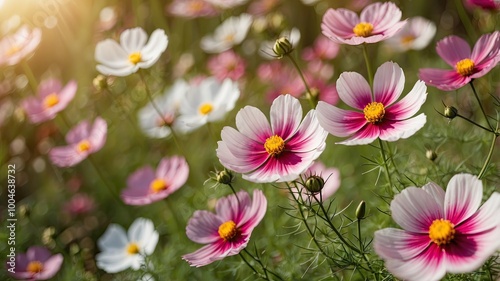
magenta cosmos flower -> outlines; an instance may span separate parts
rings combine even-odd
[[[31,123],[40,123],[55,118],[56,114],[66,108],[69,103],[74,97],[77,90],[77,85],[76,81],[72,80],[63,88],[59,80],[53,79],[42,81],[38,88],[37,97],[28,97],[21,103]]]
[[[391,62],[386,62],[378,68],[374,78],[373,97],[368,83],[360,74],[353,72],[345,72],[341,74],[337,82],[337,89],[340,100],[359,111],[348,111],[320,101],[317,107],[318,122],[331,134],[338,137],[352,136],[350,138],[338,143],[346,145],[358,145],[371,143],[378,138],[387,141],[394,141],[407,138],[423,127],[426,121],[426,117],[423,113],[410,119],[420,108],[427,96],[425,83],[418,80],[406,97],[397,102],[404,88],[405,80],[403,71],[398,64]]]
[[[401,21],[402,12],[393,2],[378,3],[371,4],[364,8],[359,17],[352,11],[343,8],[335,9],[328,9],[323,18],[321,28],[324,35],[334,42],[339,44],[358,45],[364,43],[375,43],[386,39],[397,33],[406,23],[406,21]]]
[[[217,155],[223,166],[238,173],[242,173],[244,179],[254,182],[281,182],[294,180],[311,165],[314,160],[318,158],[325,148],[326,131],[322,129],[317,120],[315,110],[310,110],[302,121],[302,110],[299,100],[289,95],[282,95],[275,99],[271,107],[270,114],[271,126],[264,115],[258,108],[247,106],[239,111],[236,117],[236,126],[238,130],[230,127],[224,127],[221,133],[222,141],[218,141]]]
[[[481,181],[475,176],[467,174],[460,174],[452,177],[445,192],[441,187],[431,182],[421,188],[409,187],[396,196],[391,203],[392,218],[404,229],[387,228],[375,232],[374,241],[374,250],[383,259],[388,270],[398,278],[408,280],[440,280],[447,272],[454,273],[463,273],[470,272],[480,267],[500,246],[500,220],[498,215],[500,210],[500,193],[496,192],[479,208],[482,198],[483,190]]]
[[[448,36],[437,43],[436,50],[444,61],[454,68],[453,70],[436,69],[428,68],[420,69],[419,73],[419,77],[428,84],[445,91],[449,91],[457,89],[465,85],[476,78],[482,77],[498,64],[500,60],[500,31],[481,36],[475,45],[472,51],[468,43],[462,38],[455,36]]]
[[[28,280],[47,280],[53,277],[59,270],[63,262],[63,256],[60,254],[52,255],[48,249],[38,246],[33,246],[28,249],[26,253],[18,253],[16,257],[15,268],[11,270],[11,267],[7,261],[7,268],[11,275],[12,276],[17,279]]]
[[[98,151],[104,146],[107,134],[107,124],[105,120],[97,116],[92,126],[88,121],[82,121],[67,133],[66,138],[67,146],[52,148],[49,152],[49,156],[51,160],[56,166],[63,167],[70,167],[79,163],[89,156],[89,155]]]
[[[184,158],[176,156],[169,158],[163,158],[160,162],[156,171],[155,171],[149,166],[141,168],[134,172],[127,180],[127,188],[122,191],[121,198],[126,204],[133,205],[144,205],[164,199],[184,185],[189,175],[189,168],[187,163]]]
[[[184,255],[182,258],[188,262],[191,266],[200,267],[222,259],[228,256],[236,255],[247,246],[252,232],[265,215],[267,206],[267,201],[262,191],[258,190],[253,190],[253,201],[247,192],[242,191],[222,198],[217,201],[215,209],[216,214],[206,211],[196,211],[188,222],[186,229],[186,235],[194,242],[207,245],[192,253]]]

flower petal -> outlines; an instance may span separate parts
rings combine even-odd
[[[189,220],[186,229],[186,234],[188,238],[194,242],[202,244],[214,243],[222,238],[218,234],[218,229],[221,224],[225,222],[221,218],[210,212],[206,211],[195,211],[193,215]]]
[[[207,245],[192,253],[181,256],[186,261],[192,266],[199,267],[207,265],[215,261],[220,260],[226,257],[231,249],[230,247],[230,243],[222,242],[218,243],[215,243]]]
[[[426,84],[431,85],[439,89],[446,91],[450,91],[455,90],[465,85],[471,81],[471,78],[468,76],[462,76],[454,70],[435,69],[429,68],[424,68],[419,70],[419,78],[425,82]]]
[[[386,229],[379,230],[374,233],[374,237],[373,246],[375,251],[382,259],[387,260],[395,259],[398,260],[409,260],[419,255],[424,252],[431,242],[430,238],[426,235],[418,235],[404,230],[392,228],[384,228]]]
[[[500,193],[494,192],[491,196],[476,213],[470,217],[465,221],[456,227],[457,231],[461,233],[468,234],[480,234],[491,230],[495,228],[500,228],[500,216],[498,216],[498,212],[500,209]]]
[[[52,148],[49,152],[49,157],[52,163],[59,167],[71,167],[79,163],[88,157],[88,153],[79,153],[74,145],[67,145],[69,146],[56,147]]]
[[[246,235],[250,235],[253,230],[260,222],[264,216],[266,212],[267,208],[267,200],[262,191],[255,189],[253,193],[251,206],[245,210],[244,209],[244,214],[240,222],[241,231]]]
[[[337,91],[340,98],[343,101],[348,105],[352,107],[362,111],[366,105],[368,105],[372,100],[371,92],[370,87],[368,83],[359,73],[353,72],[343,72],[337,81]]]
[[[427,87],[423,81],[417,81],[412,90],[401,100],[386,109],[386,112],[383,119],[394,120],[403,120],[411,117],[418,112],[421,107],[425,101],[427,96]]]
[[[426,184],[421,188],[431,195],[432,198],[434,198],[440,207],[440,208],[444,210],[445,192],[442,187],[441,187],[433,182],[430,182]]]
[[[59,270],[63,262],[63,258],[62,254],[57,254],[53,256],[52,256],[47,260],[43,263],[43,268],[42,272],[39,273],[38,278],[40,280],[44,280],[52,278]]]
[[[382,33],[396,24],[401,20],[402,12],[395,4],[391,2],[387,2],[383,3],[378,2],[369,5],[364,8],[360,15],[360,22],[367,22],[372,24],[374,28],[373,31],[374,34]]]
[[[478,209],[481,203],[483,190],[482,182],[475,176],[468,174],[457,174],[451,178],[448,184],[444,203],[445,217],[446,219],[451,221],[453,224],[457,225],[472,216]]]
[[[252,203],[250,197],[248,193],[244,191],[241,191],[236,194],[232,194],[225,197],[219,199],[216,204],[215,208],[217,216],[224,222],[232,220],[238,226],[240,226],[243,217]]]
[[[357,14],[347,9],[340,8],[338,9],[328,9],[324,15],[322,20],[321,27],[322,33],[331,40],[336,43],[340,44],[344,43],[340,39],[350,38],[350,37],[354,36],[353,28],[359,22],[359,18]]]
[[[107,39],[100,42],[96,45],[95,54],[95,60],[108,68],[119,69],[127,67],[131,65],[128,59],[128,55],[126,51],[115,41],[111,39]]]
[[[296,131],[301,123],[302,115],[303,114],[301,105],[299,100],[288,94],[278,96],[273,102],[271,106],[270,113],[270,118],[272,130],[274,135],[278,135],[285,141],[289,139]]]
[[[148,68],[152,65],[157,62],[161,55],[167,48],[169,42],[164,30],[160,29],[156,29],[151,35],[148,42],[142,49],[141,53],[143,57],[143,62],[139,63],[139,67],[144,68]]]
[[[120,36],[120,44],[127,53],[127,55],[129,55],[135,52],[137,52],[141,51],[141,50],[145,44],[148,36],[147,35],[145,31],[141,28],[139,27],[135,27],[137,28],[128,29],[122,32]]]
[[[374,101],[382,103],[386,107],[390,105],[396,101],[400,96],[404,88],[405,81],[405,77],[403,71],[397,63],[390,62],[386,62],[379,67],[376,72],[374,78],[373,90],[374,92]]]
[[[96,263],[98,268],[100,268],[109,273],[116,273],[127,269],[132,266],[134,260],[131,255],[127,255],[124,251],[118,252],[120,251],[105,251],[96,255]]]
[[[438,42],[436,46],[436,50],[440,57],[447,63],[451,66],[455,68],[457,62],[463,59],[470,58],[471,56],[471,49],[468,43],[463,39],[454,35],[446,37]]]
[[[356,132],[353,136],[348,139],[341,142],[336,143],[338,144],[349,145],[362,145],[371,143],[380,136],[380,130],[379,126],[371,124],[372,123],[366,123],[366,125]]]
[[[250,106],[246,106],[238,112],[236,116],[236,126],[240,133],[253,140],[260,143],[265,143],[266,139],[272,135],[272,131],[268,121],[264,114],[258,108]]]
[[[321,126],[327,131],[331,134],[338,137],[346,137],[351,135],[360,130],[367,122],[363,114],[359,112],[345,110],[341,109],[329,104],[319,100],[317,107],[317,118]]]
[[[104,252],[109,251],[121,251],[125,249],[129,242],[127,235],[122,227],[116,224],[110,224],[103,235],[98,239],[97,243],[100,250]]]
[[[396,141],[400,139],[405,139],[413,135],[425,125],[426,121],[426,115],[423,113],[415,117],[406,120],[398,121],[391,121],[389,120],[385,121],[379,126],[380,130],[380,139],[391,142]]]

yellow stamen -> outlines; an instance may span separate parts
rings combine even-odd
[[[30,261],[26,269],[26,271],[27,271],[33,274],[39,273],[43,271],[43,264],[41,262],[37,261]]]
[[[401,38],[401,43],[404,45],[408,45],[412,43],[416,39],[415,36],[409,35],[405,36]]]
[[[6,50],[5,55],[7,56],[11,56],[20,51],[21,50],[20,46],[16,45],[11,46],[10,48]]]
[[[229,220],[220,225],[218,231],[219,236],[225,241],[229,241],[236,237],[237,233],[238,235],[238,230],[235,223],[231,220]]]
[[[369,122],[373,124],[377,123],[382,121],[385,114],[385,109],[383,104],[378,102],[372,102],[365,106],[365,107],[363,111],[365,116],[365,119]]]
[[[165,180],[160,178],[158,178],[154,180],[150,183],[150,189],[155,193],[159,192],[168,188],[167,184]]]
[[[196,13],[201,11],[203,9],[203,5],[204,6],[202,1],[191,1],[188,6],[188,8],[192,13]]]
[[[131,54],[130,54],[128,58],[129,60],[132,64],[136,64],[140,62],[141,62],[142,58],[142,56],[140,52],[135,52]]]
[[[78,152],[82,153],[87,151],[90,150],[91,146],[89,141],[87,140],[83,140],[78,143],[77,148]]]
[[[51,93],[44,98],[43,103],[45,108],[47,108],[47,109],[52,107],[59,103],[59,98],[57,94],[55,93]]]
[[[438,246],[447,244],[452,240],[453,240],[455,232],[454,225],[449,220],[439,219],[435,219],[429,228],[429,236],[432,241],[433,242],[437,244]]]
[[[373,30],[373,25],[370,23],[364,22],[360,22],[362,23],[358,23],[353,29],[354,34],[361,37],[366,37],[370,36]]]
[[[234,41],[234,34],[229,34],[224,37],[224,41],[229,43]]]
[[[138,245],[137,244],[132,242],[133,243],[130,243],[127,247],[127,253],[131,255],[133,255],[138,254],[140,249]]]
[[[206,115],[210,113],[213,109],[213,108],[212,104],[208,103],[204,103],[199,107],[199,111],[202,115]]]
[[[273,157],[277,157],[278,156],[282,153],[285,148],[285,143],[283,139],[279,136],[278,135],[274,135],[268,138],[267,138],[264,144],[264,147],[267,153]]]
[[[460,60],[460,61],[456,63],[456,71],[462,76],[468,76],[472,74],[473,74],[473,72],[475,64],[471,59],[465,58],[467,59]]]

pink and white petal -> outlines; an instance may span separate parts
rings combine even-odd
[[[75,126],[67,133],[65,138],[67,143],[70,144],[76,144],[82,140],[86,139],[89,137],[91,129],[91,125],[89,121],[85,120],[79,123]]]
[[[168,38],[166,35],[164,30],[160,29],[156,29],[151,35],[148,42],[144,47],[141,52],[142,56],[143,56],[143,60],[155,63],[161,55],[166,49],[168,45]]]
[[[470,59],[475,62],[476,68],[481,68],[478,66],[485,64],[489,65],[491,62],[496,60],[498,62],[500,54],[499,55],[500,49],[500,31],[497,31],[490,34],[486,34],[480,37],[474,46]]]
[[[135,52],[139,52],[143,48],[146,43],[147,37],[148,37],[146,33],[142,28],[138,27],[135,28],[129,29],[128,29],[122,32],[120,36],[120,44],[127,53],[127,55],[129,55]]]
[[[270,157],[263,165],[253,172],[243,175],[244,179],[257,183],[283,182],[295,180],[306,170],[319,155],[315,151],[303,153],[295,153],[286,151],[281,154],[279,158]]]
[[[421,187],[423,188],[422,189],[428,193],[433,198],[434,198],[442,210],[444,210],[445,192],[442,187],[433,182],[430,182]]]
[[[377,2],[369,5],[364,8],[360,15],[360,21],[363,22],[371,23],[374,28],[373,33],[382,33],[389,28],[401,20],[402,12],[394,3],[390,2],[381,3]]]
[[[59,167],[71,167],[79,163],[88,157],[88,153],[79,153],[74,145],[68,145],[70,146],[56,147],[52,148],[49,152],[49,158],[53,164]]]
[[[152,194],[148,194],[144,191],[143,194],[138,194],[138,192],[133,193],[128,190],[123,190],[121,194],[120,193],[120,197],[125,204],[133,206],[142,206],[150,204],[159,200],[163,199],[165,198],[159,198],[157,197],[153,198]]]
[[[246,106],[238,112],[236,116],[236,126],[240,133],[253,140],[260,143],[265,143],[266,139],[272,135],[272,131],[268,121],[264,114],[258,108],[250,106]]]
[[[111,39],[107,39],[100,42],[96,45],[95,54],[95,60],[100,63],[112,69],[121,69],[126,67],[130,65],[130,62],[128,60],[128,53],[115,41]]]
[[[40,98],[44,98],[49,95],[53,93],[58,93],[61,91],[62,87],[61,82],[57,79],[56,79],[50,78],[52,79],[47,79],[42,81],[39,86],[37,90],[37,94]]]
[[[483,233],[491,230],[495,228],[500,228],[500,216],[498,216],[500,208],[500,193],[494,192],[491,196],[476,213],[460,224],[456,228],[457,231],[464,234],[474,234]]]
[[[419,70],[419,78],[425,82],[426,84],[431,85],[445,91],[450,91],[455,90],[465,85],[470,82],[471,78],[466,76],[466,77],[460,75],[454,70],[435,69],[429,68],[424,68]]]
[[[26,253],[26,256],[30,261],[37,260],[41,262],[43,262],[47,260],[51,257],[51,253],[47,248],[40,246],[33,246],[29,248]]]
[[[97,243],[100,250],[104,252],[111,251],[116,251],[120,252],[125,250],[129,242],[125,230],[120,226],[116,224],[110,224],[103,235],[98,239]]]
[[[324,146],[325,141],[329,133],[321,127],[316,117],[316,110],[310,110],[305,117],[300,126],[297,132],[286,143],[285,150],[289,150],[295,152],[305,152],[316,151],[320,148]]]
[[[362,145],[371,143],[380,136],[380,130],[379,126],[371,124],[372,123],[366,123],[366,125],[356,132],[353,136],[348,139],[341,142],[337,142],[337,144],[350,145]]]
[[[218,242],[220,243],[215,243],[207,245],[192,253],[183,256],[181,257],[191,265],[189,266],[199,267],[207,265],[215,261],[220,260],[226,257],[231,249],[230,247],[230,243],[222,242]]]
[[[383,119],[392,120],[402,120],[407,119],[411,117],[417,113],[425,101],[427,96],[427,88],[424,82],[419,80],[416,83],[411,91],[402,99],[396,103],[389,107],[385,109],[386,112]]]
[[[77,82],[74,80],[70,80],[66,85],[58,94],[59,98],[59,103],[56,104],[53,108],[54,110],[58,112],[66,108],[69,103],[74,97],[76,93],[77,89]]]
[[[155,175],[154,171],[151,167],[147,166],[139,169],[134,172],[128,177],[127,182],[127,189],[141,191],[141,193],[147,191],[149,187],[149,184],[155,179]]]
[[[404,88],[405,81],[405,77],[403,71],[397,63],[390,62],[386,62],[379,67],[376,72],[374,78],[373,90],[374,92],[374,101],[382,103],[385,107],[389,106],[397,100],[400,96]]]
[[[224,222],[226,222],[231,220],[236,223],[237,227],[241,225],[241,221],[245,213],[252,203],[250,197],[248,193],[244,191],[240,191],[236,195],[232,194],[225,197],[219,199],[216,204],[215,208],[217,216]]]
[[[138,65],[134,65],[127,62],[127,65],[118,68],[110,67],[109,67],[105,65],[97,65],[96,68],[101,74],[107,75],[111,75],[121,77],[127,76],[133,73],[137,72],[138,68],[139,69]]]
[[[365,118],[363,113],[341,109],[334,106],[326,103],[322,101],[319,101],[317,107],[317,114],[316,114],[319,124],[327,131],[331,134],[338,137],[346,137],[351,135],[360,130],[367,122]]]
[[[299,100],[292,96],[287,94],[278,96],[273,102],[271,106],[270,113],[270,118],[271,126],[273,134],[281,137],[285,141],[292,137],[299,127],[302,117],[303,112]]]
[[[216,215],[210,212],[202,210],[199,210],[194,212],[193,216],[189,220],[186,229],[186,234],[188,238],[194,242],[198,243],[203,244],[213,243],[221,239],[218,233],[218,227],[225,222],[222,219]]]
[[[133,262],[132,256],[127,256],[126,251],[105,251],[96,255],[96,263],[98,267],[109,273],[115,273],[123,271],[131,267]]]
[[[431,242],[430,238],[427,235],[415,234],[404,230],[392,228],[386,228],[376,231],[375,230],[373,245],[375,251],[382,259],[387,260],[395,259],[398,260],[409,260],[423,253],[427,248]]]
[[[162,159],[156,172],[156,176],[166,179],[169,186],[167,190],[169,190],[169,194],[181,187],[186,182],[189,175],[189,167],[186,161],[183,157],[177,156],[172,157],[166,160],[166,158]]]
[[[343,72],[340,76],[338,80],[336,85],[338,94],[341,100],[351,107],[355,108],[362,111],[372,100],[371,90],[369,85],[367,81],[358,73],[354,72]]]
[[[218,141],[217,155],[222,164],[231,166],[227,167],[239,173],[246,173],[256,169],[264,163],[269,156],[265,150],[264,145],[256,142],[230,127],[224,127],[221,133],[222,141]]]
[[[246,210],[245,210],[242,218],[240,221],[239,226],[243,234],[250,235],[253,230],[260,222],[264,216],[266,212],[267,208],[267,200],[265,196],[261,190],[254,190],[253,193],[251,206]]]
[[[56,116],[54,114],[50,114],[43,106],[39,100],[34,97],[29,97],[22,101],[22,106],[29,119],[31,123],[35,124],[43,122],[51,119]]]
[[[101,117],[97,117],[94,122],[90,133],[89,140],[91,147],[89,153],[94,153],[100,150],[104,145],[106,141],[107,133],[107,122],[103,119]]]
[[[407,19],[405,20],[396,22],[396,23],[390,26],[379,34],[375,35],[376,36],[382,36],[381,38],[374,42],[366,42],[369,43],[373,43],[388,39],[388,38],[392,37],[396,34],[401,30],[403,29],[406,24],[407,24],[408,20]],[[367,37],[367,39],[370,39],[375,36],[369,36],[371,37]],[[376,32],[379,30],[374,28],[374,31],[372,32]]]
[[[323,34],[327,37],[333,41],[337,43],[343,43],[337,39],[345,38],[349,38],[354,36],[353,29],[355,25],[359,23],[359,18],[357,14],[352,11],[342,8],[337,9],[328,9],[324,15],[322,20],[321,29]]]
[[[451,35],[439,41],[436,46],[436,51],[443,60],[451,66],[455,67],[457,62],[463,59],[470,58],[471,56],[471,49],[468,43],[463,39],[455,35]]]
[[[425,125],[426,121],[426,115],[423,113],[415,117],[405,120],[400,121],[384,120],[380,126],[379,124],[380,134],[380,139],[386,141],[391,142],[396,141],[400,139],[405,139],[410,137],[413,135]]]
[[[62,254],[56,254],[44,262],[43,263],[43,268],[42,272],[39,273],[38,278],[41,280],[46,280],[53,277],[59,270],[63,262],[63,258]]]
[[[399,194],[396,195],[392,201],[390,207],[392,215],[394,221],[404,229],[411,232],[416,233],[426,234],[429,232],[429,228],[434,220],[444,218],[444,212],[440,205],[436,201],[429,193],[422,189],[414,187],[408,187]]]
[[[451,178],[447,186],[444,204],[445,218],[453,223],[453,224],[458,225],[465,220],[472,216],[478,209],[481,203],[483,191],[482,183],[476,176],[468,174],[457,174]]]

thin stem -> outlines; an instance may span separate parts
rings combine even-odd
[[[114,200],[116,200],[119,204],[121,207],[122,203],[118,198],[119,196],[107,181],[105,176],[104,176],[102,172],[98,167],[97,163],[94,161],[93,156],[94,155],[89,155],[88,158],[91,165],[94,169],[103,183],[111,194]]]
[[[401,178],[401,174],[400,174],[399,170],[398,170],[394,160],[394,155],[390,146],[389,143],[386,143],[389,155],[389,159],[390,159],[392,166],[393,164],[394,169],[396,172],[399,178]]]
[[[463,2],[460,0],[455,0],[455,5],[459,16],[462,23],[463,24],[470,39],[475,40],[476,38],[475,30],[470,19],[467,14],[463,5]]]
[[[469,83],[477,100],[482,113],[484,117],[485,118],[488,125],[492,131],[494,130],[492,125],[491,125],[483,107],[478,95],[475,88],[473,84],[473,81],[472,81]]]
[[[246,259],[242,253],[240,251],[239,255],[248,267],[249,266],[252,270],[252,271],[260,277],[262,277],[262,274],[255,269]],[[246,252],[245,248],[244,251]]]
[[[461,118],[471,123],[476,126],[485,130],[492,133],[499,134],[497,133],[496,133],[492,130],[485,127],[479,124],[474,121],[467,118],[457,113],[457,115],[456,116]]]
[[[362,254],[361,254],[363,258],[367,264],[368,267],[374,276],[377,281],[379,280],[378,276],[373,269],[369,260],[365,253],[364,248],[362,241],[361,230],[361,219],[358,219],[357,222],[358,232],[359,248],[362,252]]]
[[[495,146],[498,135],[497,133],[493,134],[492,142],[487,157],[479,174],[478,175],[478,179],[481,179],[485,174],[487,167],[489,164],[491,160]],[[497,122],[496,130],[498,130],[500,122]]]
[[[233,193],[236,197],[238,204],[239,205],[240,205],[240,201],[236,192],[234,188],[231,183],[226,184],[229,186]]]
[[[313,99],[311,93],[312,95],[312,93],[303,73],[294,58],[289,54],[285,55],[291,60],[294,66],[297,70],[303,82],[307,92],[310,95],[307,95],[310,104],[313,109],[316,107],[316,103]]]
[[[22,60],[21,65],[25,74],[26,75],[31,88],[32,88],[33,92],[36,93],[38,88],[38,84],[36,79],[31,69],[25,60]]]
[[[380,150],[382,158],[384,165],[386,177],[389,184],[389,188],[388,190],[391,197],[393,196],[393,192],[392,188],[393,186],[392,181],[389,170],[385,154],[382,141],[379,137],[378,140],[380,146]]]
[[[374,85],[373,84],[373,77],[370,63],[368,55],[367,46],[367,44],[365,43],[363,43],[363,53],[367,70],[367,73],[369,81],[370,86]]]

